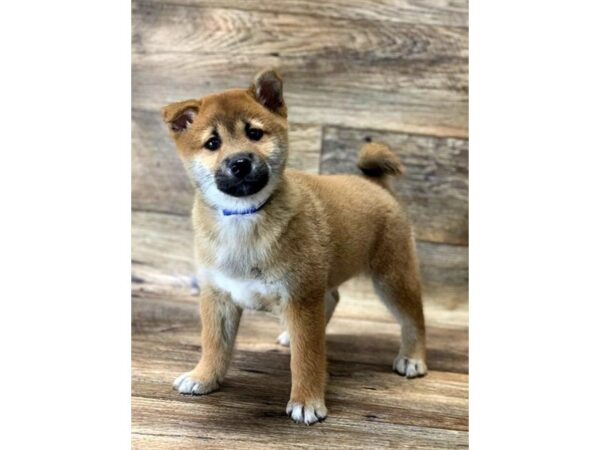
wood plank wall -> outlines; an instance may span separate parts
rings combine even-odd
[[[202,96],[223,89],[247,86],[257,70],[273,66],[283,73],[291,126],[291,166],[313,172],[355,172],[356,152],[366,139],[383,140],[392,146],[407,167],[407,174],[393,185],[408,206],[415,226],[425,281],[430,284],[466,285],[468,261],[468,25],[467,0],[301,0],[268,2],[260,0],[134,0],[132,15],[133,106],[132,201],[134,210],[184,215],[189,213],[192,191],[159,116],[159,108],[173,101]]]

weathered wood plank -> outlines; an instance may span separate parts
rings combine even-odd
[[[354,420],[372,416],[390,424],[432,428],[442,428],[467,431],[466,407],[467,391],[467,375],[433,372],[422,379],[408,381],[391,372],[376,371],[369,367],[346,367],[338,363],[329,363],[330,379],[327,395],[329,406],[337,418]],[[282,416],[290,389],[289,355],[264,355],[240,352],[245,361],[245,366],[241,368],[232,367],[220,391],[207,397],[203,405],[227,409],[234,408],[242,413],[257,410],[269,411],[271,415]],[[156,370],[159,361],[144,361],[148,365],[134,364],[134,396],[167,401],[172,404],[178,402],[183,406],[200,401],[180,396],[171,389],[172,380],[183,371],[189,370],[189,366],[167,365],[158,366],[162,371],[159,378],[154,372],[144,375],[145,370]],[[272,370],[268,360],[281,359],[282,370]]]
[[[354,20],[362,23],[366,21],[388,21],[406,23],[468,27],[468,0],[449,0],[443,1],[433,0],[329,0],[325,3],[321,0],[299,0],[271,2],[260,0],[146,0],[142,3],[154,3],[187,5],[205,8],[224,8],[248,11],[257,11],[280,14],[298,14],[304,16],[322,17],[332,19]]]
[[[257,71],[265,67],[277,67],[284,75],[290,118],[293,122],[320,125],[324,123],[361,128],[372,128],[446,136],[466,137],[467,133],[467,56],[467,30],[463,28],[366,21],[359,27],[351,21],[337,20],[319,17],[212,8],[189,8],[184,6],[134,3],[133,70],[133,103],[136,108],[155,109],[169,102],[203,95],[228,88],[245,86]]]
[[[189,215],[193,197],[193,190],[176,152],[174,145],[160,116],[158,109],[154,111],[134,109],[132,113],[133,122],[132,159],[132,203],[134,209],[166,212]],[[322,136],[320,127],[316,126],[291,123],[289,136],[290,146],[289,167],[314,173],[318,172]]]
[[[421,263],[421,271],[424,282],[430,285],[457,286],[466,286],[468,283],[468,247],[459,245],[449,245],[433,242],[417,241],[417,250]],[[417,222],[417,234],[419,225]]]
[[[468,141],[450,138],[440,138],[367,130],[361,130],[333,127],[327,127],[324,132],[321,168],[322,173],[360,173],[356,166],[359,148],[369,139],[386,142],[400,158],[407,169],[405,176],[394,179],[393,188],[408,207],[415,229],[417,238],[429,241],[462,244],[468,244]],[[421,254],[423,258],[435,257],[436,252],[425,255]],[[464,264],[465,271],[467,266],[465,259]]]
[[[322,127],[317,125],[312,125],[292,123],[289,126],[289,136],[288,134],[290,149],[288,163],[288,167],[316,174],[319,172],[322,140]]]
[[[310,54],[316,56],[334,53],[360,52],[362,59],[382,59],[392,57],[403,57],[418,61],[429,61],[435,58],[454,58],[467,57],[466,46],[466,29],[462,28],[376,21],[362,21],[359,26],[347,20],[331,20],[325,17],[288,14],[284,12],[274,14],[260,11],[216,8],[191,8],[179,5],[135,2],[133,6],[133,50],[138,53],[188,52],[197,54],[226,53],[265,54],[284,52],[285,56],[303,56]]]
[[[175,149],[174,145],[160,116],[159,108],[153,111],[145,111],[134,109],[132,113],[132,208],[137,209],[160,211],[181,214],[189,214],[192,205],[193,193],[191,185]]]
[[[153,442],[178,443],[183,442],[185,448],[193,442],[203,448],[287,448],[299,446],[299,435],[302,447],[313,448],[436,448],[466,448],[468,434],[464,431],[398,425],[383,421],[376,417],[336,417],[332,415],[324,422],[316,426],[300,428],[274,407],[258,406],[252,410],[237,408],[235,404],[228,407],[214,406],[208,397],[194,398],[195,402],[167,402],[148,398],[132,397],[132,429],[134,438],[145,436],[144,445],[148,442],[149,436],[154,436]]]
[[[216,55],[205,57],[201,54],[133,54],[134,81],[133,90],[133,103],[136,108],[157,109],[166,104],[183,99],[200,97],[227,89],[245,87],[258,71],[267,67],[275,67],[283,74],[290,121],[315,125],[326,124],[359,128],[369,128],[439,136],[452,136],[462,138],[468,136],[468,110],[466,88],[466,74],[459,73],[467,62],[454,63],[438,60],[435,67],[408,62],[392,63],[386,68],[373,61],[367,66],[358,68],[352,59],[339,61],[326,57],[314,59],[235,54],[230,56]]]
[[[159,283],[167,283],[176,286],[178,277],[189,277],[193,271],[193,264],[191,219],[186,216],[178,216],[167,214],[132,211],[132,254],[133,280]]]

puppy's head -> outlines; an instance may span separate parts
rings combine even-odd
[[[217,208],[230,209],[244,209],[261,205],[270,198],[280,181],[288,154],[287,111],[283,98],[283,86],[281,77],[274,71],[268,70],[258,74],[248,90],[236,89],[208,96],[198,100],[189,100],[168,105],[162,111],[163,119],[167,123],[181,158],[193,183],[201,192],[208,203]]]

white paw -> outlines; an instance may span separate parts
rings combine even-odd
[[[327,409],[324,404],[312,403],[303,404],[298,402],[295,402],[290,400],[286,408],[286,413],[297,423],[303,423],[307,425],[311,425],[317,421],[321,421],[327,417]]]
[[[406,357],[402,355],[398,355],[394,361],[393,365],[393,369],[401,375],[406,376],[406,378],[413,378],[423,376],[427,373],[427,367],[425,363],[422,359],[415,359]]]
[[[288,332],[286,331],[285,331],[279,335],[277,339],[277,342],[281,345],[287,347],[289,347],[290,343],[290,337]]]
[[[219,385],[215,382],[211,383],[207,383],[200,381],[196,380],[192,377],[191,372],[186,372],[177,377],[173,383],[173,388],[182,394],[199,395],[207,394],[217,389]]]

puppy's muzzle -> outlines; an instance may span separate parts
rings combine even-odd
[[[218,190],[235,197],[242,197],[254,194],[258,192],[268,183],[269,177],[269,172],[267,163],[254,153],[246,152],[231,155],[224,160],[214,176]]]

